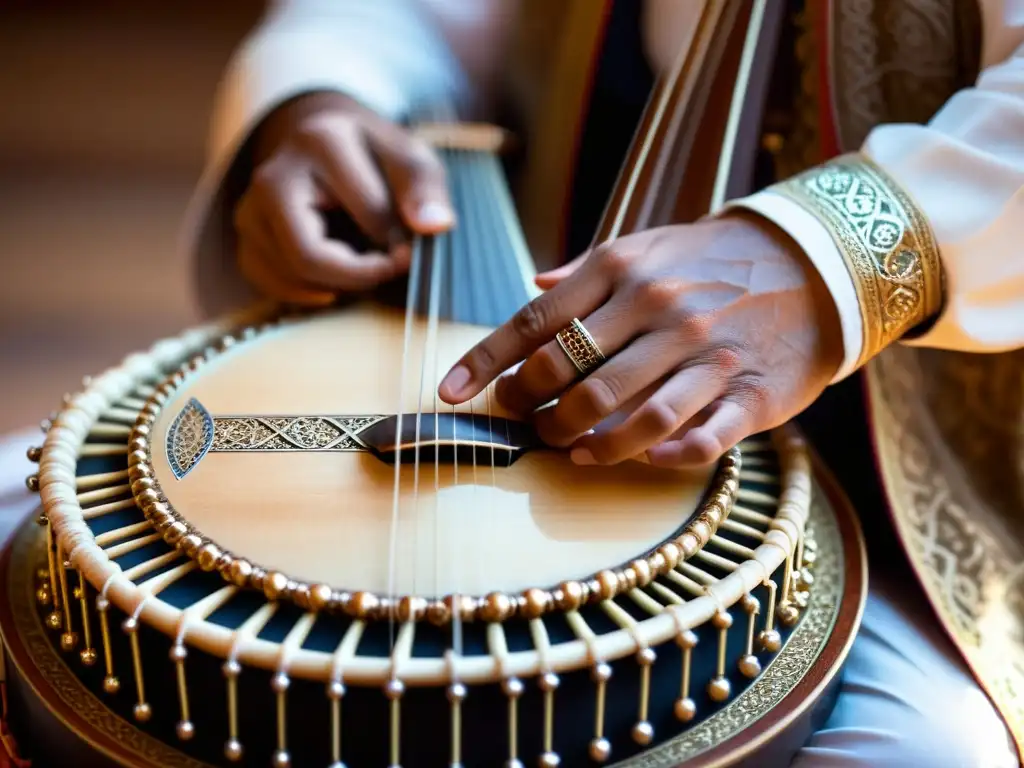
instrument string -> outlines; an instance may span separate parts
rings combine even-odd
[[[392,607],[388,612],[389,628],[389,652],[393,653],[396,639],[395,626],[395,606],[397,570],[397,552],[401,499],[402,441],[405,404],[405,384],[409,362],[409,354],[413,332],[417,290],[420,280],[424,246],[424,238],[415,237],[412,246],[412,255],[408,280],[404,321],[403,344],[398,387],[398,404],[396,412],[396,425],[393,499],[389,535],[388,574],[387,596]]]

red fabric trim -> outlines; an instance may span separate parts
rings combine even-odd
[[[833,36],[831,20],[834,9],[834,1],[811,0],[811,2],[820,2],[819,12],[815,14],[815,33],[818,37],[819,126],[823,161],[835,157],[841,153],[841,149],[835,121],[834,104],[834,96],[832,89],[831,69]]]

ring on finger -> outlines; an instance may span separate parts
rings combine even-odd
[[[556,339],[560,347],[581,375],[586,375],[601,365],[607,359],[594,339],[578,318],[573,318],[570,324],[557,333]]]

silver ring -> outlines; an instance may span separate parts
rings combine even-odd
[[[572,323],[557,334],[556,339],[561,348],[580,373],[585,375],[601,365],[606,358],[593,338],[578,318],[573,318]]]

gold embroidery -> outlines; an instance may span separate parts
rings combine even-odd
[[[874,126],[886,123],[923,123],[930,119],[955,91],[972,84],[976,78],[980,53],[980,18],[977,0],[831,0],[829,50],[833,113],[840,147],[845,151],[859,148]]]
[[[896,527],[913,566],[941,621],[1005,719],[1022,755],[1024,751],[1024,561],[1024,523],[1021,519],[1021,478],[1024,468],[1024,352],[984,355],[963,354],[893,345],[867,367],[870,412],[881,471]]]
[[[942,301],[942,273],[937,244],[928,222],[910,198],[882,170],[860,155],[848,155],[806,172],[775,187],[775,191],[787,196],[811,212],[827,227],[840,251],[855,285],[860,305],[864,337],[858,366],[938,312]]]

